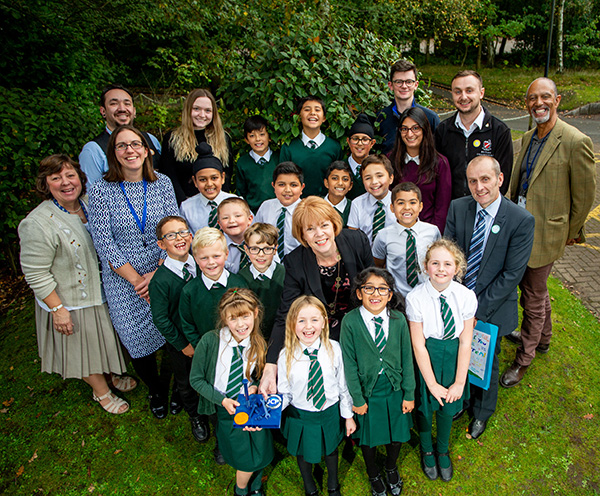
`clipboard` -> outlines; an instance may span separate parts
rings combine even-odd
[[[471,354],[468,372],[469,382],[474,385],[486,390],[488,390],[490,385],[492,367],[494,352],[498,336],[498,326],[480,321],[478,321],[473,332],[473,338],[471,346]]]

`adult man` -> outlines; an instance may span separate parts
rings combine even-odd
[[[110,135],[119,125],[132,124],[136,115],[136,111],[133,100],[133,94],[126,88],[120,85],[113,84],[104,88],[100,97],[100,112],[106,123],[106,129],[95,138],[85,144],[79,156],[79,162],[88,179],[88,187],[101,178],[108,169],[106,151]],[[143,133],[151,149],[154,167],[157,168],[160,157],[161,146],[158,140],[151,134]]]
[[[593,203],[596,185],[593,146],[590,138],[558,118],[557,111],[561,98],[553,81],[547,78],[539,78],[531,83],[527,91],[526,102],[529,112],[536,124],[536,128],[523,135],[521,152],[515,161],[508,197],[532,213],[536,220],[534,243],[530,260],[520,285],[523,316],[520,335],[516,333],[515,339],[521,338],[514,363],[506,370],[501,379],[503,387],[512,387],[520,382],[536,353],[548,353],[552,333],[551,308],[547,285],[547,280],[554,262],[562,256],[565,246],[584,241],[584,224]]]
[[[498,393],[499,362],[498,357],[501,350],[501,339],[516,328],[518,321],[517,286],[527,266],[534,237],[534,217],[500,194],[503,178],[499,163],[494,157],[478,156],[469,163],[466,173],[468,185],[472,196],[460,198],[451,202],[444,235],[455,240],[468,256],[467,271],[463,284],[475,291],[478,301],[476,319],[499,326],[498,337],[494,353],[490,386],[487,391],[476,386],[471,387],[471,404],[473,417],[469,427],[469,434],[476,439],[485,431],[487,421],[495,411]]]
[[[436,150],[448,158],[450,165],[452,177],[452,199],[463,197],[469,194],[465,173],[467,165],[474,157],[482,155],[494,157],[500,163],[501,171],[504,176],[504,183],[501,189],[502,195],[506,193],[512,169],[513,149],[510,129],[501,121],[489,113],[481,104],[485,91],[481,77],[477,72],[470,70],[465,70],[457,73],[452,80],[451,84],[453,101],[457,110],[454,115],[440,123],[435,133],[435,140]]]
[[[432,128],[432,133],[441,121],[435,112],[416,103],[414,94],[419,85],[417,68],[413,62],[406,60],[399,60],[393,64],[390,70],[390,80],[387,85],[394,95],[394,101],[388,106],[381,110],[378,114],[376,122],[379,123],[379,132],[383,138],[382,151],[385,155],[392,150],[396,138],[398,123],[401,114],[407,109],[415,106],[423,109]]]

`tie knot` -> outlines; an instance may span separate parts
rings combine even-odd
[[[376,203],[378,207],[383,207],[383,202],[379,200]]]
[[[285,213],[287,212],[287,208],[286,207],[282,207],[281,211],[283,212],[281,213]]]
[[[311,361],[316,359],[318,354],[318,348],[313,350],[314,351],[310,352],[307,347],[304,351],[304,354],[310,358],[311,360]]]
[[[446,297],[444,295],[440,295],[440,301],[443,303],[447,302],[446,301]]]
[[[212,207],[216,207],[217,205],[217,203],[215,201],[211,200],[208,203],[208,205]]]
[[[488,215],[486,211],[487,210],[482,209],[481,211],[480,209],[478,216],[479,214],[479,217],[483,219],[484,218]]]
[[[374,316],[373,320],[375,323],[381,325],[383,322],[383,318],[379,316],[375,317]]]

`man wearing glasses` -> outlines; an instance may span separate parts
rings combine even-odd
[[[464,70],[457,73],[452,80],[451,85],[452,96],[457,112],[441,123],[435,132],[435,149],[449,160],[452,178],[452,199],[460,198],[471,194],[467,185],[466,169],[469,162],[474,158],[481,155],[493,157],[499,162],[504,179],[500,192],[504,195],[509,187],[513,158],[513,147],[510,129],[499,119],[493,116],[480,104],[485,92],[481,76],[473,70]]]
[[[433,133],[440,122],[438,115],[433,111],[416,103],[414,94],[419,85],[417,68],[413,62],[406,60],[399,60],[393,64],[390,70],[390,80],[387,85],[394,95],[394,100],[391,104],[380,111],[377,117],[377,123],[379,123],[379,133],[383,138],[382,151],[385,155],[392,150],[394,143],[400,115],[407,109],[411,107],[419,107],[424,111],[431,126]]]

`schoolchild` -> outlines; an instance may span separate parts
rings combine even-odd
[[[360,172],[360,168],[363,160],[369,155],[372,148],[376,142],[374,138],[375,132],[371,123],[367,115],[360,113],[357,118],[349,130],[346,140],[351,152],[347,160],[352,172],[353,185],[352,189],[348,194],[348,198],[352,200],[365,193],[365,191]]]
[[[323,183],[323,178],[328,167],[334,160],[343,160],[343,153],[339,142],[326,136],[320,130],[326,119],[326,111],[324,101],[315,96],[308,96],[301,99],[297,108],[297,112],[300,116],[302,128],[301,136],[292,140],[290,144],[281,146],[280,162],[292,161],[304,170],[306,185],[305,196],[315,195],[323,197],[326,193]]]
[[[279,161],[279,152],[271,149],[269,145],[270,140],[267,120],[259,115],[248,117],[244,124],[244,139],[251,149],[249,153],[239,156],[236,167],[236,190],[238,195],[246,199],[252,211],[256,212],[264,201],[275,197],[271,184],[273,172]]]
[[[393,170],[389,159],[383,155],[371,155],[364,159],[361,168],[361,175],[366,193],[353,200],[348,221],[348,228],[362,230],[367,236],[372,245],[377,234],[385,227],[395,224],[396,219],[390,208],[392,195],[389,189],[393,179]]]
[[[224,199],[236,196],[222,190],[223,185],[226,177],[223,166],[220,160],[212,154],[212,150],[208,144],[202,142],[196,147],[197,157],[192,166],[192,180],[199,193],[182,202],[180,208],[181,216],[185,218],[193,233],[204,227],[218,227],[217,207]]]
[[[262,480],[263,469],[272,461],[274,453],[272,437],[270,429],[251,428],[247,427],[243,429],[233,428],[233,417],[239,404],[237,400],[238,396],[243,390],[243,378],[250,382],[249,394],[256,393],[259,379],[264,368],[267,345],[260,331],[262,308],[255,294],[248,289],[228,289],[218,304],[220,328],[203,336],[195,351],[190,378],[191,385],[200,393],[199,412],[205,414],[213,414],[216,408],[217,424],[216,434],[218,444],[225,461],[236,470],[236,482],[233,495],[263,495]]]
[[[336,210],[340,214],[343,224],[346,228],[351,206],[351,200],[346,197],[353,186],[352,172],[347,162],[339,160],[332,163],[327,170],[325,175],[324,184],[328,191],[325,198]]]
[[[251,290],[255,292],[264,307],[264,313],[262,329],[263,335],[267,341],[269,340],[277,311],[281,302],[285,273],[284,265],[276,261],[278,230],[273,225],[264,223],[255,223],[244,232],[244,249],[249,260],[250,264],[240,270],[239,274],[246,282]]]
[[[190,419],[192,434],[199,443],[208,439],[208,430],[206,420],[197,413],[198,396],[188,381],[194,349],[181,330],[181,320],[179,314],[179,300],[184,286],[198,274],[196,263],[190,253],[192,235],[184,218],[177,216],[166,216],[156,225],[157,245],[167,253],[164,263],[158,267],[148,286],[153,322],[167,341],[165,345],[174,375],[176,387],[184,408]]]
[[[277,252],[280,259],[301,244],[292,236],[292,216],[295,209],[300,202],[300,198],[305,187],[303,170],[294,163],[288,161],[280,163],[274,170],[272,186],[274,190],[276,198],[265,201],[256,214],[255,222],[269,223],[278,229],[278,247]]]
[[[237,274],[241,268],[246,267],[250,262],[243,247],[244,243],[244,233],[252,223],[253,219],[253,215],[247,203],[243,198],[235,197],[226,199],[218,206],[217,211],[219,227],[225,235],[229,252],[225,267],[231,273]]]
[[[203,335],[215,328],[218,317],[216,309],[221,298],[228,288],[247,288],[246,282],[238,275],[229,273],[225,268],[228,252],[226,241],[222,232],[215,228],[205,227],[195,233],[192,243],[192,251],[201,273],[186,285],[181,292],[179,311],[183,334],[190,344],[195,348]]]
[[[466,385],[477,300],[475,293],[455,280],[461,278],[466,268],[466,260],[459,247],[453,242],[446,239],[440,239],[432,244],[426,254],[424,265],[429,279],[419,285],[409,293],[406,299],[408,317],[415,356],[418,367],[417,421],[420,438],[422,470],[429,479],[435,480],[439,475],[443,481],[450,481],[453,475],[453,468],[449,453],[449,442],[453,416],[463,408],[464,399],[470,393]],[[437,437],[437,461],[434,453],[432,437],[432,419],[436,411]]]
[[[338,478],[338,447],[344,434],[350,436],[356,429],[352,411],[352,402],[346,383],[340,346],[337,342],[329,340],[328,315],[323,303],[314,296],[304,295],[293,302],[287,315],[286,325],[285,348],[281,351],[278,361],[278,390],[283,396],[283,406],[286,416],[282,432],[287,441],[288,452],[296,457],[307,496],[317,496],[319,493],[312,474],[312,464],[320,463],[324,456],[328,472],[327,485],[329,495],[341,496]],[[345,428],[342,429],[341,418],[345,419]]]
[[[428,278],[422,271],[424,257],[429,245],[441,237],[439,230],[435,225],[419,220],[419,215],[423,208],[421,193],[420,189],[414,183],[404,182],[395,186],[392,192],[392,202],[390,207],[397,219],[396,223],[383,229],[377,236],[373,244],[373,255],[376,266],[386,268],[393,276],[398,290],[404,298],[419,282],[423,282]]]
[[[373,496],[386,496],[386,488],[392,495],[397,496],[402,492],[403,482],[398,473],[397,462],[402,443],[409,440],[412,421],[410,413],[414,407],[415,380],[409,331],[405,316],[397,309],[402,307],[402,298],[395,292],[393,276],[384,269],[372,267],[359,272],[354,282],[355,297],[361,305],[348,313],[343,319],[340,340],[343,356],[346,379],[353,402],[353,410],[357,416],[358,428],[355,435],[361,448]],[[381,479],[380,470],[376,462],[376,448],[382,445],[386,446],[385,473],[385,482]]]

